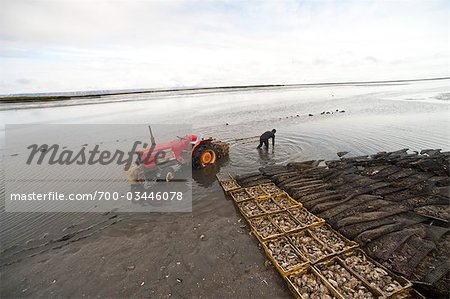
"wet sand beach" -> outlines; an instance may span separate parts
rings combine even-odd
[[[450,124],[448,120],[450,99],[449,80],[386,84],[352,84],[337,86],[330,85],[288,88],[257,89],[223,92],[112,95],[104,102],[85,104],[88,99],[63,101],[56,103],[2,104],[0,114],[2,126],[13,123],[30,124],[120,124],[191,123],[195,131],[229,142],[231,146],[229,159],[221,163],[212,173],[193,171],[193,213],[146,214],[106,213],[8,213],[4,211],[4,201],[0,213],[0,234],[2,249],[0,271],[2,279],[1,297],[57,298],[64,297],[209,297],[290,297],[289,293],[282,280],[267,261],[231,202],[227,200],[214,176],[215,172],[249,173],[261,167],[295,161],[337,159],[336,152],[349,151],[349,157],[408,148],[412,150],[431,148],[450,149]],[[275,148],[268,151],[256,151],[258,136],[265,131],[277,128]],[[0,144],[4,154],[4,137]],[[4,197],[4,185],[0,191]]]
[[[270,297],[289,298],[290,294],[279,276],[266,261],[254,238],[250,236],[244,220],[237,215],[233,205],[219,192],[210,193],[211,200],[198,201],[194,205],[192,214],[141,214],[117,223],[90,237],[67,245],[59,249],[51,250],[6,267],[2,267],[2,298],[59,298],[63,297],[86,298],[176,298]]]

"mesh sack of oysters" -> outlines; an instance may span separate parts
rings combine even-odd
[[[258,206],[255,200],[249,200],[251,201],[246,201],[238,204],[239,207],[243,214],[248,217],[258,216],[263,214],[264,213],[262,209]]]
[[[312,272],[310,267],[308,270],[302,272],[298,272],[288,276],[288,279],[302,299],[332,299],[336,298],[333,294],[327,287],[320,277]]]
[[[252,187],[246,188],[246,190],[250,195],[251,197],[255,198],[263,196],[266,196],[266,194],[260,186],[256,186]]]
[[[299,208],[293,208],[289,210],[289,213],[300,223],[300,227],[305,227],[323,222],[323,220],[315,216],[302,207],[297,207]]]
[[[239,202],[251,199],[252,197],[244,190],[246,189],[241,189],[239,190],[231,191],[230,194],[235,201],[238,202]]]
[[[273,259],[281,268],[284,272],[288,272],[296,268],[301,266],[307,262],[301,257],[297,254],[295,250],[285,237],[281,237],[283,238],[274,239],[266,242],[265,245],[269,254]]]
[[[220,182],[224,190],[227,191],[233,190],[239,188],[241,188],[240,187],[235,180],[231,179],[227,180],[224,180]]]
[[[266,194],[270,195],[275,194],[277,194],[283,191],[275,185],[276,184],[270,183],[268,184],[264,184],[260,185],[261,188]]]
[[[304,231],[302,232],[293,234],[289,237],[292,243],[307,259],[313,263],[315,263],[322,259],[334,253],[323,244],[314,238],[309,231]]]
[[[291,217],[289,213],[285,212],[281,212],[272,215],[272,220],[282,231],[286,232],[290,232],[297,229],[301,228],[301,226]]]
[[[260,199],[259,198],[258,203],[263,209],[266,213],[270,213],[282,211],[282,207],[281,209],[273,200],[269,198],[270,199]]]
[[[388,273],[386,270],[372,262],[363,252],[359,250],[354,251],[346,254],[342,257],[347,267],[353,270],[366,280],[370,285],[379,289],[384,293],[391,294],[400,290],[408,283],[403,282],[403,285]]]
[[[264,217],[257,217],[250,220],[250,223],[258,235],[263,239],[265,239],[273,237],[278,235],[282,233],[270,220],[267,216],[262,216]]]
[[[338,253],[354,247],[357,247],[357,243],[348,240],[332,229],[329,225],[326,224],[321,226],[317,227],[310,228],[311,233],[314,235],[330,249],[335,253]]]
[[[362,281],[352,274],[343,266],[335,260],[331,261],[333,262],[322,265],[319,265],[320,274],[322,274],[326,279],[344,298],[366,299],[376,298],[379,297],[366,287]]]
[[[283,193],[272,197],[273,201],[277,203],[281,208],[286,209],[293,207],[299,206],[299,204],[298,204],[289,198],[289,196],[285,193]]]

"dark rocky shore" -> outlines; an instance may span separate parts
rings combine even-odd
[[[450,241],[449,224],[450,219],[449,178],[449,164],[450,152],[442,152],[438,150],[424,150],[419,153],[404,149],[394,152],[381,152],[374,155],[346,158],[349,153],[343,152],[338,153],[340,159],[326,162],[316,160],[290,163],[286,165],[261,168],[260,172],[237,176],[238,183],[245,187],[271,182],[287,192],[312,212],[324,219],[345,236],[358,242],[365,252],[391,270],[406,277],[412,281],[417,289],[433,297],[448,298],[450,281],[449,264]]]

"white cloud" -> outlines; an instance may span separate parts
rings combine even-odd
[[[34,1],[6,0],[0,4],[0,31],[1,53],[0,93],[35,92],[102,89],[143,88],[184,86],[206,86],[240,84],[299,83],[323,81],[372,80],[448,76],[449,47],[448,4],[444,1],[240,1]]]

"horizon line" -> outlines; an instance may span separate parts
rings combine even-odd
[[[157,88],[149,89],[151,88],[118,89],[75,91],[62,91],[31,93],[20,93],[0,94],[0,99],[15,98],[56,98],[64,99],[67,98],[79,98],[96,96],[136,94],[160,92],[185,91],[202,90],[227,89],[238,89],[259,88],[282,87],[312,86],[319,85],[334,85],[357,84],[373,84],[388,83],[411,82],[423,81],[444,80],[450,79],[450,76],[446,77],[435,77],[431,78],[409,79],[382,80],[370,81],[357,81],[335,82],[300,83],[280,84],[264,84],[242,85],[209,86],[199,87],[192,86],[188,87],[179,87]],[[77,94],[75,93],[87,93],[85,94]]]

